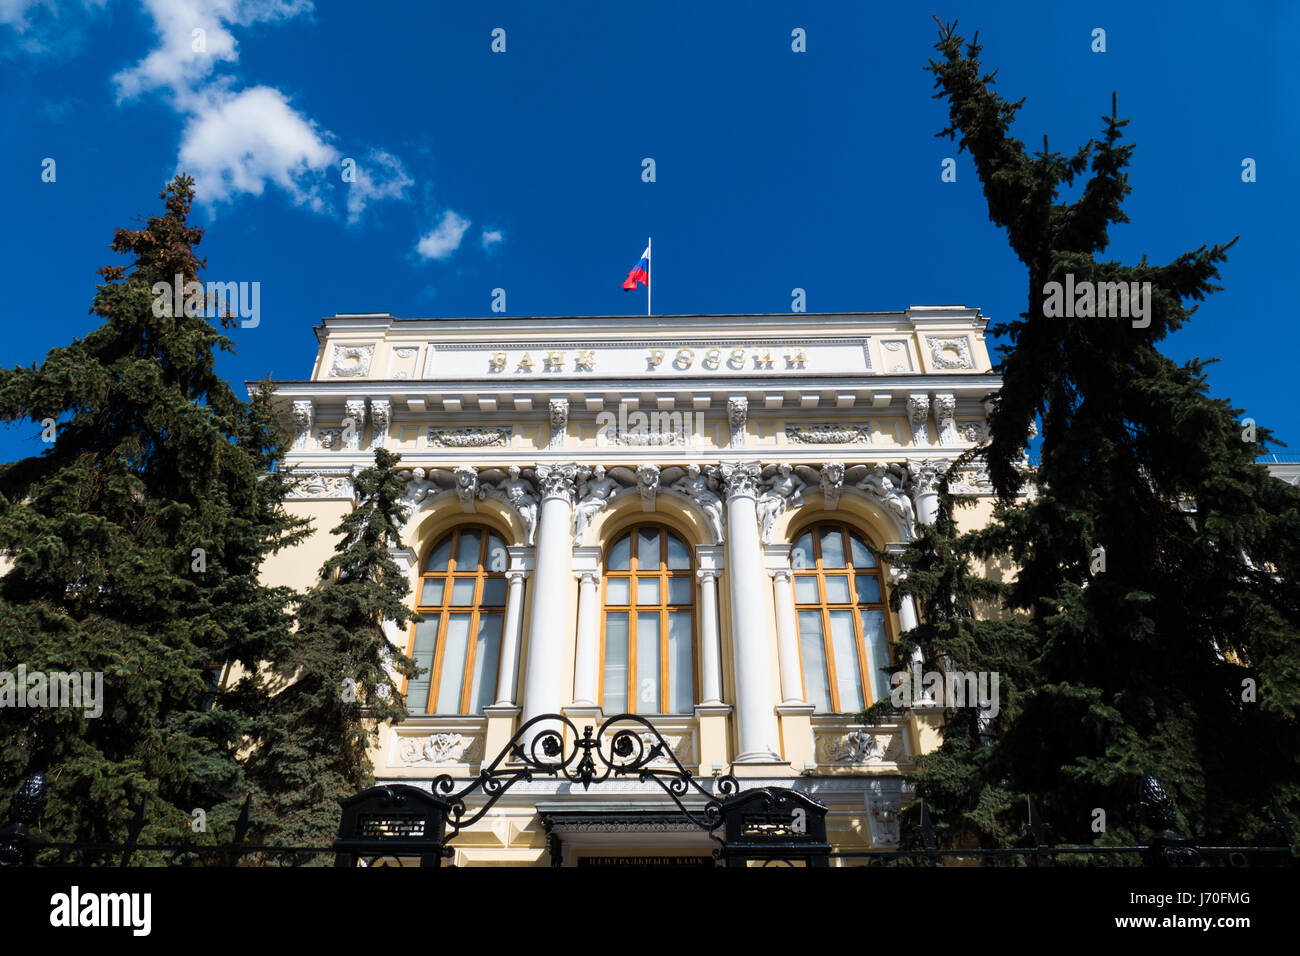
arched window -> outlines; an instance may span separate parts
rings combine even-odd
[[[857,532],[839,523],[817,523],[800,534],[790,554],[805,698],[823,713],[857,713],[889,693],[888,675],[881,669],[891,665],[888,616],[880,567]]]
[[[606,554],[604,584],[604,616],[602,634],[602,700],[605,713],[674,714],[692,713],[695,702],[694,618],[694,582],[690,552],[685,542],[661,526],[651,524],[634,526],[613,543]]]
[[[479,714],[494,701],[506,594],[507,551],[501,539],[486,528],[467,525],[456,528],[436,543],[425,565],[419,585],[416,610],[424,620],[414,626],[410,654],[416,665],[429,670],[407,684],[407,706],[412,714]]]

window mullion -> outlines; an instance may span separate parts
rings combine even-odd
[[[446,642],[446,634],[450,615],[445,609],[439,613],[439,622],[437,634],[435,640],[435,651],[432,669],[430,676],[429,698],[425,709],[427,714],[437,714],[437,697]]]
[[[659,619],[658,623],[659,641],[659,713],[669,713],[668,625],[669,619],[668,606],[668,576],[666,570],[667,535],[661,530],[660,536],[661,556],[659,572]]]

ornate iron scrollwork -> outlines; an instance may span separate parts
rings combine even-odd
[[[731,774],[714,777],[716,793],[705,788],[680,762],[665,739],[647,718],[631,714],[609,716],[596,730],[589,724],[580,729],[568,718],[554,713],[536,716],[522,725],[499,755],[469,785],[456,792],[457,779],[446,773],[433,780],[433,793],[443,795],[449,805],[447,825],[449,839],[481,819],[508,790],[520,781],[530,781],[537,775],[561,778],[586,788],[613,778],[635,776],[641,782],[655,782],[672,800],[683,815],[721,845],[723,841],[712,834],[723,822],[722,801],[739,792],[739,783]],[[478,791],[488,799],[471,814],[465,800]],[[544,723],[565,725],[558,729],[552,726],[539,730],[525,746],[531,728]],[[704,799],[702,803],[690,808],[683,800],[694,792]],[[662,759],[672,766],[651,766]],[[614,725],[629,723],[638,725],[636,729]],[[565,728],[572,743],[567,749]]]

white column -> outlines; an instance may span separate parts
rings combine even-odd
[[[722,704],[722,694],[721,655],[717,605],[717,571],[710,569],[701,569],[696,572],[700,585],[700,601],[702,693],[702,704]]]
[[[910,630],[918,626],[919,621],[914,598],[910,594],[904,596],[901,600],[899,614],[901,628],[903,632]]]
[[[791,583],[791,571],[787,569],[769,570],[773,580],[778,640],[778,651],[783,702],[789,704],[804,704],[799,654],[798,635]]]
[[[725,485],[727,501],[727,559],[732,615],[731,633],[737,681],[736,694],[737,733],[740,752],[734,762],[779,761],[779,739],[772,691],[767,622],[765,618],[763,555],[758,530],[755,501],[761,470],[756,462],[723,463],[717,471]]]
[[[541,498],[536,539],[534,588],[529,625],[529,642],[522,707],[522,722],[544,713],[559,713],[564,702],[564,680],[563,665],[565,645],[566,601],[568,589],[572,526],[572,506],[577,468],[575,464],[555,465],[540,464],[535,468]],[[526,747],[538,731],[535,727],[524,742]]]
[[[918,626],[919,619],[914,596],[906,595],[901,598],[899,611],[900,629],[900,635]],[[889,576],[891,585],[895,585],[905,579],[907,571],[897,568],[891,568]],[[923,662],[923,655],[920,647],[915,647],[911,656],[911,662],[919,664]],[[911,694],[913,700],[923,697],[928,700],[932,700],[931,696],[916,688],[912,688]]]
[[[513,706],[516,700],[523,604],[524,584],[528,572],[520,569],[506,571],[508,590],[497,687],[496,706]]]
[[[574,704],[581,706],[596,706],[599,647],[599,606],[598,593],[599,573],[588,570],[579,573],[578,627],[575,666]]]

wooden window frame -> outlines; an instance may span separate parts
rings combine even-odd
[[[814,560],[811,568],[792,569],[790,584],[795,611],[796,629],[800,611],[820,611],[824,655],[827,667],[828,691],[832,708],[828,714],[846,714],[841,707],[829,613],[833,610],[848,610],[852,621],[860,686],[865,709],[875,704],[874,691],[860,611],[865,610],[882,610],[891,665],[895,646],[895,634],[889,606],[884,565],[877,559],[874,567],[859,569],[854,566],[851,539],[855,535],[866,544],[868,536],[847,523],[835,521],[817,521],[802,528],[790,538],[792,550],[804,535],[811,536]],[[844,548],[845,568],[828,568],[823,567],[821,532],[831,529],[839,531]],[[850,603],[830,602],[827,597],[826,575],[848,577]],[[862,603],[857,600],[856,578],[859,574],[876,578],[880,595],[880,602]],[[817,579],[818,604],[800,603],[796,583],[797,577]],[[799,662],[803,699],[808,701],[802,647],[800,643]]]
[[[496,537],[505,548],[505,538],[490,526],[479,524],[463,524],[453,528],[434,540],[422,558],[420,575],[417,581],[414,610],[421,616],[438,616],[428,696],[423,710],[411,716],[475,716],[470,709],[478,629],[481,613],[501,613],[503,630],[509,591],[508,584],[503,590],[503,603],[499,605],[482,605],[485,582],[490,579],[506,580],[506,571],[490,571],[487,566],[489,541]],[[438,691],[440,687],[448,626],[452,613],[470,613],[469,636],[458,708],[455,714],[439,714],[436,709]],[[477,531],[480,536],[477,566],[472,573],[457,569],[457,558],[462,532]],[[470,607],[451,602],[454,581],[472,579],[475,583]],[[442,602],[436,605],[421,605],[425,580],[438,579],[443,581]],[[440,544],[451,541],[446,571],[427,571],[427,565]],[[418,623],[413,621],[409,629],[407,655],[413,658]],[[409,677],[402,688],[405,700]]]
[[[668,648],[668,612],[689,611],[693,710],[700,687],[698,633],[698,621],[694,550],[683,536],[667,526],[657,522],[639,522],[622,529],[605,550],[602,559],[598,698],[603,710],[605,698],[606,624],[609,611],[628,614],[628,662],[627,713],[638,714],[637,673],[637,612],[641,606],[637,600],[637,583],[639,579],[658,578],[660,603],[643,607],[653,608],[659,617],[659,710],[645,713],[661,716],[680,716],[671,711]],[[644,529],[654,529],[659,535],[660,559],[657,573],[644,572],[639,569],[637,534]],[[691,598],[689,605],[671,604],[668,600],[668,581],[672,578],[688,579]],[[668,570],[668,538],[671,534],[685,548],[688,559],[688,569]],[[628,580],[629,604],[612,606],[608,601],[608,582],[612,577]],[[626,538],[630,540],[628,570],[610,570],[609,559],[614,547]]]

